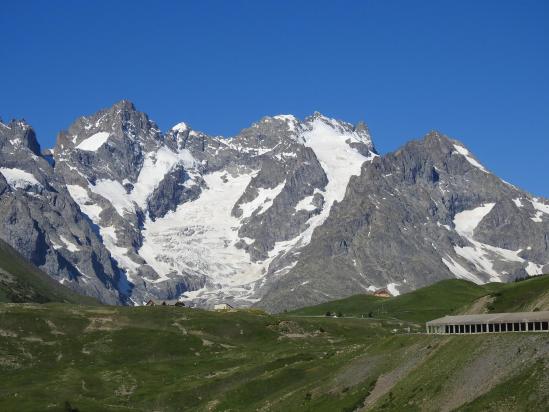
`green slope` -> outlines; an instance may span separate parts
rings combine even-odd
[[[488,293],[484,287],[464,280],[453,279],[442,281],[430,286],[392,298],[379,298],[368,295],[359,295],[289,312],[293,315],[306,316],[318,316],[323,315],[327,312],[341,312],[346,316],[372,316],[378,318],[396,318],[416,322],[422,322],[456,312],[476,299]]]
[[[220,313],[174,307],[90,307],[65,304],[0,305],[0,410],[13,411],[121,411],[356,411],[367,405],[372,410],[396,411],[449,410],[544,410],[549,392],[547,334],[536,333],[463,336],[443,336],[391,333],[399,321],[346,318],[302,318],[269,315],[246,311]],[[518,400],[525,400],[526,409]]]
[[[442,281],[424,288],[392,298],[378,298],[371,295],[358,295],[288,312],[292,316],[324,316],[327,312],[340,313],[345,316],[385,318],[394,318],[412,322],[423,322],[454,313],[461,313],[473,304],[480,298],[487,298],[486,304],[479,309],[488,312],[493,312],[541,310],[549,310],[549,276],[545,275],[518,282],[506,284],[494,283],[483,285],[477,285],[469,281],[455,279]]]
[[[496,291],[491,294],[493,300],[488,306],[488,312],[510,312],[521,311],[544,310],[549,310],[549,275],[543,275],[530,278],[522,281],[501,285]]]
[[[60,302],[90,304],[99,304],[93,298],[82,296],[61,285],[46,274],[28,262],[16,251],[4,241],[0,239],[0,302],[35,302],[39,303],[52,302]]]
[[[307,321],[292,321],[247,311],[221,313],[175,307],[90,307],[62,304],[0,305],[0,410],[43,410],[62,411],[66,402],[82,411],[124,410],[137,411],[226,410],[254,410],[267,401],[275,402],[297,389],[284,403],[302,405],[309,391],[322,386],[334,372],[350,362],[370,340],[388,336],[388,325],[351,319],[336,322],[326,319]],[[324,399],[308,400],[311,405],[325,405],[316,410],[337,410],[352,405],[367,394],[360,386],[341,395],[322,390]]]

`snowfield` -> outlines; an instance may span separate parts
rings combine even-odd
[[[494,269],[498,261],[515,262],[520,266],[523,266],[526,272],[530,275],[542,274],[542,265],[527,261],[518,255],[523,251],[521,250],[514,251],[497,247],[484,243],[478,241],[474,239],[474,231],[480,223],[491,211],[496,203],[487,203],[476,208],[457,213],[454,218],[455,231],[469,242],[471,246],[454,246],[454,250],[457,256],[461,257],[464,261],[473,266],[476,270],[489,276],[489,282],[502,282],[501,271]],[[485,279],[473,274],[461,264],[448,255],[446,258],[442,258],[443,262],[456,277],[472,281],[479,284],[485,283]]]
[[[147,220],[143,234],[145,240],[139,253],[162,277],[155,282],[160,282],[168,279],[167,275],[172,272],[201,274],[208,277],[211,287],[246,285],[263,277],[265,265],[251,262],[249,255],[243,250],[234,246],[240,240],[237,234],[241,219],[231,216],[231,210],[253,177],[254,172],[233,176],[229,175],[225,172],[217,172],[204,176],[207,187],[197,200],[180,205],[175,212],[171,212],[155,221]]]
[[[76,146],[76,148],[85,151],[96,151],[105,143],[106,143],[110,135],[108,132],[99,132],[86,139]]]
[[[41,185],[35,177],[30,173],[26,171],[16,168],[12,168],[0,167],[0,173],[3,175],[10,186],[15,189],[26,189],[32,186],[36,186],[40,187]]]
[[[307,230],[290,240],[276,243],[268,258],[261,262],[252,262],[249,254],[235,245],[241,243],[252,244],[254,239],[242,239],[237,236],[243,220],[255,214],[261,214],[268,210],[286,185],[285,181],[272,188],[259,188],[256,198],[239,206],[243,213],[238,219],[231,215],[231,211],[250,183],[256,172],[252,171],[234,176],[226,172],[216,172],[203,176],[207,186],[198,199],[180,205],[175,212],[171,212],[155,221],[147,220],[143,232],[144,242],[138,253],[162,276],[154,282],[166,281],[175,274],[200,274],[208,279],[206,287],[200,290],[185,293],[188,299],[203,298],[221,291],[243,301],[252,302],[258,300],[253,296],[257,286],[267,274],[271,262],[281,254],[292,253],[310,242],[313,231],[326,220],[334,202],[342,200],[351,176],[360,174],[362,164],[378,155],[365,156],[349,146],[349,142],[372,143],[355,133],[345,133],[337,121],[323,117],[317,117],[304,129],[296,127],[296,119],[288,114],[273,117],[288,123],[291,131],[295,131],[297,141],[313,150],[326,174],[328,181],[325,191],[317,191],[324,196],[325,203],[321,213],[309,219]],[[313,210],[311,195],[299,202],[296,209]],[[277,275],[287,272],[294,266],[294,262],[276,271]],[[188,127],[179,124],[176,129]]]

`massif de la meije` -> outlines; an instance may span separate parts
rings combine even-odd
[[[237,308],[257,308],[274,313],[384,289],[393,297],[445,279],[461,278],[475,283],[504,282],[549,272],[549,201],[519,189],[494,175],[462,143],[435,130],[389,154],[379,155],[365,123],[354,125],[316,113],[302,120],[290,115],[266,116],[231,138],[209,136],[181,122],[164,132],[131,102],[124,100],[94,114],[79,118],[58,136],[54,149],[41,150],[32,127],[23,121],[0,122],[0,237],[29,261],[68,288],[108,304],[143,305],[152,299],[180,300],[190,307],[209,308],[222,303]]]
[[[339,411],[385,410],[544,411],[549,404],[549,275],[549,203],[494,176],[461,142],[435,130],[389,154],[379,155],[365,123],[351,124],[316,113],[302,120],[290,115],[266,116],[231,138],[209,136],[181,122],[165,132],[125,99],[93,115],[81,117],[59,134],[54,148],[42,150],[32,127],[20,119],[0,124],[0,409],[8,411]]]
[[[349,2],[269,0],[134,1],[2,1],[0,7],[0,271],[0,412],[549,412],[549,96],[549,1],[402,0]]]

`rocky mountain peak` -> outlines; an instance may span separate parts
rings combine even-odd
[[[124,144],[124,142],[137,142],[142,146],[156,145],[163,138],[156,124],[148,118],[147,114],[137,110],[132,102],[123,100],[108,108],[101,110],[93,115],[80,117],[69,127],[68,131],[61,132],[58,137],[57,147],[59,152],[65,149],[75,148],[84,151],[91,152],[96,151],[107,142],[114,144]]]
[[[320,119],[322,118],[327,119],[327,117],[322,114],[322,113],[318,111],[314,111],[308,118],[312,120],[316,119]]]
[[[479,282],[539,273],[549,261],[546,244],[549,227],[549,204],[505,183],[487,171],[463,144],[435,130],[392,153],[380,156],[376,152],[366,123],[351,124],[316,112],[302,120],[287,114],[264,117],[232,138],[213,137],[194,130],[182,121],[163,134],[153,122],[126,99],[94,114],[78,118],[67,131],[60,134],[57,147],[40,158],[35,136],[27,123],[0,124],[0,207],[8,218],[0,224],[0,235],[56,277],[59,272],[75,289],[98,295],[105,301],[113,302],[113,290],[140,305],[150,297],[187,299],[206,307],[221,300],[244,306],[257,305],[274,311],[387,287],[396,294],[448,277],[460,277]],[[475,219],[476,227],[462,226],[469,217]],[[27,141],[15,152],[11,142]],[[53,168],[45,161],[53,154],[56,163]]]
[[[424,136],[420,141],[422,145],[426,148],[433,150],[438,150],[444,148],[448,150],[452,149],[454,144],[456,141],[445,134],[437,130],[432,130],[427,133]]]
[[[355,132],[360,133],[364,133],[370,136],[369,128],[365,122],[361,120],[356,124],[354,128]]]
[[[460,174],[462,170],[468,171],[472,171],[476,173],[482,172],[480,173],[490,174],[489,170],[483,165],[463,143],[448,136],[438,131],[431,131],[426,135],[422,141],[424,148],[432,157],[441,156],[445,157],[448,164],[459,168]]]
[[[40,156],[41,150],[34,131],[32,127],[23,119],[19,120],[14,120],[13,120],[7,124],[0,122],[0,142],[4,141],[4,144],[8,144],[14,148],[14,149],[24,147],[30,150],[35,156]]]
[[[118,102],[114,104],[111,108],[112,111],[119,111],[133,112],[137,112],[137,110],[134,104],[134,103],[129,100],[125,99],[123,99]]]
[[[346,136],[351,147],[357,148],[361,147],[360,151],[364,154],[369,151],[376,153],[368,128],[364,122],[360,122],[356,125],[343,121],[328,117],[316,111],[312,115],[306,118],[304,122],[304,127],[309,130],[324,130],[323,135],[331,135],[334,133],[328,133],[328,129],[332,129],[337,135]]]
[[[189,131],[191,128],[184,122],[180,122],[172,127],[171,130],[172,131],[178,133],[183,133]]]

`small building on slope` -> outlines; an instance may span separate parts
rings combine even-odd
[[[386,289],[379,289],[374,292],[373,295],[377,297],[388,298],[392,297],[392,294]]]
[[[536,312],[497,313],[489,314],[448,316],[430,321],[426,323],[426,332],[432,334],[466,334],[489,333],[514,332],[549,332],[549,311],[540,311]]]

